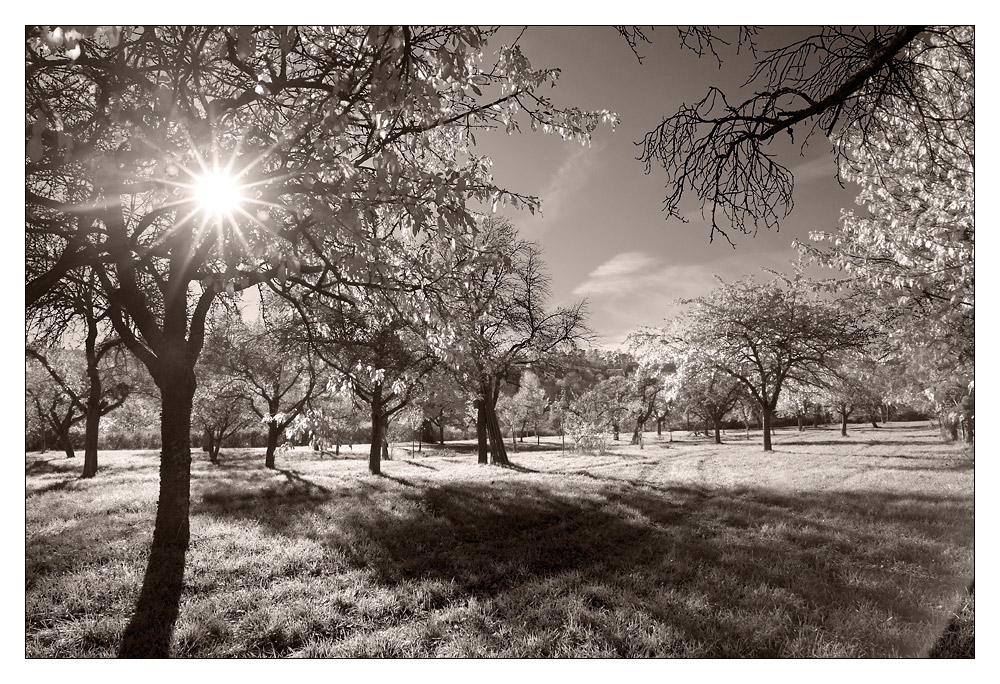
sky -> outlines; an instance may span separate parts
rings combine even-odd
[[[540,197],[543,215],[507,211],[523,237],[541,244],[552,279],[553,305],[588,299],[591,326],[601,337],[600,346],[614,347],[637,326],[662,324],[673,300],[704,295],[718,285],[715,274],[727,282],[768,269],[786,270],[798,253],[791,247],[793,239],[807,240],[809,231],[835,228],[842,208],[853,208],[856,190],[841,188],[835,178],[836,168],[828,139],[816,135],[803,155],[800,146],[780,141],[780,160],[795,173],[794,209],[775,233],[762,230],[755,237],[729,232],[736,249],[719,236],[709,243],[709,224],[702,219],[698,202],[686,199],[681,208],[690,223],[669,219],[662,210],[666,178],[655,168],[646,176],[636,142],[684,103],[701,99],[712,85],[720,87],[733,100],[745,99],[740,88],[751,72],[755,59],[733,48],[719,53],[724,63],[680,49],[675,28],[665,27],[646,32],[653,45],[640,44],[641,64],[615,29],[603,26],[563,27],[528,27],[518,43],[534,68],[560,67],[562,72],[555,89],[545,91],[557,105],[615,111],[621,121],[613,132],[609,126],[598,128],[589,147],[531,130],[509,136],[501,131],[477,137],[480,151],[492,156],[496,181],[507,189]],[[523,27],[508,27],[492,39],[485,55],[514,39]],[[779,28],[762,30],[763,45],[779,43],[797,29]]]

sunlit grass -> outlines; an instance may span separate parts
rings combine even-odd
[[[669,444],[650,438],[644,450],[622,445],[602,456],[540,451],[512,454],[517,470],[477,465],[474,452],[425,448],[421,456],[399,446],[379,477],[367,475],[364,448],[336,459],[301,450],[279,454],[277,471],[266,470],[259,452],[223,452],[220,467],[199,459],[194,468],[191,544],[172,652],[178,656],[584,656],[780,656],[909,656],[929,654],[954,613],[962,610],[973,569],[973,460],[960,445],[943,445],[927,427],[893,426],[840,438],[835,430],[779,431],[772,454],[736,434],[720,447],[690,438]],[[153,453],[105,452],[99,478],[81,481],[66,459],[29,455],[27,482],[26,653],[31,656],[113,656],[139,593],[155,512],[157,460]]]

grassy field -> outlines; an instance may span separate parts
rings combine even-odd
[[[853,428],[845,439],[836,428],[777,431],[774,453],[761,452],[758,432],[749,443],[739,431],[721,446],[691,437],[668,444],[650,435],[644,450],[622,444],[605,456],[560,453],[553,444],[514,454],[514,469],[478,465],[468,447],[411,454],[399,446],[379,477],[367,474],[364,447],[337,459],[302,450],[279,453],[277,471],[265,470],[261,453],[224,451],[217,467],[198,451],[192,483],[192,535],[171,651],[174,656],[477,656],[880,657],[929,655],[946,632],[963,642],[943,654],[966,656],[974,629],[969,588],[973,578],[973,457],[962,445],[945,445],[925,423]],[[79,464],[52,453],[26,456],[26,655],[34,657],[114,656],[138,598],[153,528],[158,473],[156,452],[101,452],[101,471],[95,480],[78,480]],[[965,615],[964,628],[948,628],[955,614]]]

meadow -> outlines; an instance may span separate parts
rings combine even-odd
[[[339,458],[302,449],[279,452],[277,470],[265,469],[261,450],[223,450],[218,466],[196,451],[192,482],[192,535],[170,650],[175,657],[369,656],[438,657],[903,657],[971,655],[975,458],[964,444],[944,444],[926,422],[853,427],[844,439],[838,427],[776,431],[774,452],[762,452],[759,433],[730,432],[722,445],[677,432],[672,443],[648,433],[644,449],[621,442],[603,456],[563,452],[553,437],[536,446],[527,437],[511,468],[478,465],[471,443],[423,447],[421,454],[396,444],[381,476],[368,475],[366,446],[345,449]],[[80,462],[52,452],[26,454],[26,655],[30,657],[114,657],[141,590],[155,514],[159,462],[155,451],[109,451],[100,453],[101,471],[95,479],[79,479]]]

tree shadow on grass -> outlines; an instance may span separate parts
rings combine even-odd
[[[608,615],[618,612],[645,615],[687,642],[700,644],[704,655],[766,657],[813,654],[801,643],[803,633],[825,636],[852,655],[926,655],[933,640],[914,641],[913,634],[941,620],[931,609],[913,601],[913,591],[939,595],[955,581],[954,536],[972,538],[972,503],[963,497],[825,492],[800,494],[748,489],[649,488],[633,482],[595,482],[594,486],[568,492],[536,482],[511,481],[500,487],[472,481],[390,490],[362,487],[303,495],[291,484],[273,495],[266,517],[242,496],[206,494],[196,512],[222,518],[255,519],[274,535],[307,536],[340,553],[350,565],[369,573],[376,585],[401,591],[427,580],[456,586],[455,605],[471,597],[492,602],[500,620],[517,617],[522,631],[556,629],[581,602],[593,638],[612,644],[621,655],[670,655],[670,649],[638,654],[622,641]],[[842,623],[865,612],[914,626],[910,632],[880,632],[861,644]],[[299,523],[317,507],[327,507],[330,526],[310,528]]]
[[[118,653],[119,658],[165,658],[169,656],[173,628],[178,616],[185,566],[186,546],[159,544],[154,538],[140,594],[133,616],[125,630]]]
[[[25,472],[26,476],[32,476],[56,473],[70,473],[80,469],[82,462],[80,459],[68,459],[64,456],[61,458],[44,459],[39,457],[33,457],[26,458]]]

